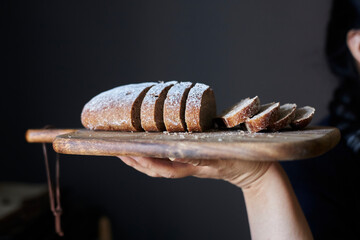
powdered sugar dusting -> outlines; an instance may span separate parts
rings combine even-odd
[[[117,87],[101,93],[91,99],[84,107],[82,113],[82,122],[85,115],[87,119],[92,119],[89,121],[83,122],[84,126],[90,129],[107,130],[116,130],[125,129],[129,126],[132,126],[131,109],[135,101],[139,96],[141,92],[157,83],[149,82],[145,83],[131,84]],[[124,109],[123,114],[125,113],[127,115],[121,115],[121,113],[117,113],[116,109],[120,112]]]
[[[195,105],[193,106],[198,106],[200,109],[200,104],[199,99],[201,102],[202,97],[204,93],[209,87],[210,86],[201,83],[197,83],[190,89],[187,100],[186,105],[193,104]]]
[[[149,82],[148,83],[130,84],[114,88],[99,94],[93,98],[85,105],[84,109],[90,112],[102,110],[110,108],[115,105],[119,107],[122,107],[131,103],[135,101],[138,96],[140,92],[144,90],[144,88],[149,87],[156,83]]]
[[[190,89],[187,101],[187,104],[191,103],[196,101],[197,103],[197,100],[201,99],[201,98],[204,93],[209,87],[208,85],[201,83],[196,83],[195,86]]]
[[[164,123],[168,131],[185,131],[186,127],[184,121],[183,111],[182,111],[185,107],[182,103],[183,98],[186,97],[185,93],[194,85],[190,82],[181,82],[171,87],[167,94],[164,104]]]
[[[154,97],[160,94],[163,90],[165,88],[169,86],[173,85],[177,83],[177,81],[174,81],[164,82],[163,81],[159,83],[150,88],[150,89],[147,93],[144,99],[144,102],[147,98],[152,97]]]
[[[150,88],[150,89],[145,96],[141,107],[141,119],[142,125],[145,124],[145,125],[151,122],[152,124],[156,124],[155,121],[155,111],[157,99],[158,99],[160,95],[164,90],[166,88],[173,85],[178,83],[179,82],[175,81],[164,82],[163,81],[159,83]]]
[[[200,83],[196,83],[190,90],[186,101],[185,114],[185,120],[187,127],[189,131],[202,131],[201,121],[200,117],[201,119],[200,113],[201,115],[201,109],[203,109],[207,106],[202,106],[202,102],[204,95],[204,94],[210,87],[207,85]]]
[[[180,99],[181,100],[185,90],[193,85],[192,84],[191,82],[181,82],[177,84],[176,84],[172,87],[170,89],[167,95],[166,101],[165,99],[166,104],[173,105],[177,105],[180,103]]]

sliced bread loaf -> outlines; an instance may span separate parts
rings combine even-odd
[[[250,132],[257,132],[267,128],[270,124],[274,123],[278,118],[279,103],[271,103],[260,106],[260,110],[259,113],[251,118],[247,119],[245,122],[246,129]]]
[[[295,116],[296,106],[296,104],[283,104],[285,105],[281,105],[279,109],[278,119],[267,127],[267,130],[273,131],[277,131],[282,129],[286,127],[291,123]]]
[[[150,88],[150,89],[145,96],[142,103],[141,108],[141,124],[142,128],[146,131],[164,131],[165,127],[163,119],[163,112],[164,102],[166,98],[167,94],[169,90],[173,85],[177,83],[177,81],[171,81],[169,82],[162,82]]]
[[[216,105],[214,93],[212,89],[207,85],[200,83],[196,83],[190,90],[186,101],[185,116],[186,125],[188,131],[193,132],[201,132],[207,130],[213,126],[213,120],[216,115]]]
[[[146,93],[156,83],[150,82],[145,83],[131,84],[117,87],[101,93],[90,100],[84,107],[81,116],[81,121],[84,127],[93,130],[108,130],[131,131],[141,131],[140,110],[142,101]]]
[[[163,114],[164,118],[164,123],[167,131],[170,132],[186,131],[185,112],[186,100],[190,89],[194,84],[190,82],[181,82],[171,87],[168,93],[164,103],[164,110]]]
[[[311,121],[313,117],[315,112],[315,108],[308,106],[307,106],[300,108],[296,109],[295,116],[295,117],[291,123],[292,128],[297,129],[301,129],[306,127]]]
[[[242,100],[228,109],[223,112],[217,119],[218,122],[223,122],[227,128],[231,128],[236,126],[244,122],[249,118],[256,114],[259,111],[260,107],[260,101],[257,95],[256,97],[252,98],[247,98]]]

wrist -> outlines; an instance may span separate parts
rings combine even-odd
[[[263,179],[268,171],[274,163],[272,162],[262,162],[258,161],[260,162],[247,162],[248,166],[244,166],[244,168],[247,171],[241,174],[237,177],[227,180],[231,183],[239,187],[244,191],[244,190],[255,189],[259,188],[262,184],[264,182]]]
[[[260,175],[250,184],[245,187],[242,188],[244,195],[251,196],[257,196],[261,194],[268,189],[269,185],[273,182],[274,179],[278,178],[282,178],[285,173],[282,169],[281,165],[277,162],[271,162],[268,166],[268,168],[264,171],[262,175]]]

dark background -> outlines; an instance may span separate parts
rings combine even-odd
[[[60,128],[81,128],[80,115],[83,105],[92,97],[102,91],[127,83],[162,80],[170,80],[202,82],[211,85],[215,92],[219,111],[245,97],[258,95],[263,103],[270,101],[295,102],[299,105],[311,105],[317,108],[315,122],[326,116],[328,103],[336,82],[327,69],[323,52],[330,0],[304,0],[200,1],[0,1],[2,61],[1,75],[1,115],[2,121],[0,181],[46,182],[41,146],[37,144],[27,144],[23,138],[27,128],[41,128],[49,123]],[[250,239],[246,212],[241,190],[225,182],[192,178],[176,180],[154,179],[138,173],[113,157],[61,156],[62,187],[67,190],[70,200],[94,207],[111,219],[115,239]]]

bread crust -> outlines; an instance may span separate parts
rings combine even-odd
[[[185,114],[186,98],[187,100],[188,93],[193,85],[193,83],[189,82],[180,82],[180,83],[173,85],[168,92],[167,96],[164,103],[164,110],[163,114],[164,118],[164,122],[167,132],[177,132],[186,131]]]
[[[164,103],[167,94],[169,90],[173,85],[177,83],[177,81],[171,81],[169,82],[163,82],[153,86],[146,94],[143,100],[141,107],[141,124],[142,128],[146,131],[164,131],[165,127],[163,119],[163,111]]]
[[[187,99],[186,104],[185,115],[185,119],[188,131],[193,132],[202,132],[213,127],[213,119],[216,115],[216,105],[214,93],[212,89],[207,85],[200,83],[196,83],[190,90]]]
[[[142,131],[140,120],[140,109],[141,103],[147,91],[157,83],[147,82],[146,83],[130,84],[114,88],[101,93],[94,97],[87,103],[85,105],[82,111],[81,117],[81,121],[84,127],[93,130],[106,130],[129,131]]]
[[[297,130],[305,128],[308,124],[309,125],[312,120],[313,117],[315,112],[315,108],[308,106],[304,106],[306,107],[298,108],[295,112],[295,117],[291,123],[292,124],[290,124],[292,128]],[[302,117],[302,111],[305,111],[309,113],[310,114],[306,117]]]
[[[278,113],[280,104],[278,103],[269,103],[271,104],[266,104],[261,106],[260,111],[258,114],[253,117],[246,120],[245,123],[246,129],[250,132],[257,132],[265,129],[271,124],[276,121],[278,117]],[[265,111],[269,111],[267,112],[264,114]]]
[[[227,128],[231,128],[236,126],[244,122],[249,118],[253,116],[259,111],[260,107],[260,100],[257,95],[256,97],[252,98],[253,99],[247,98],[242,100],[230,108],[226,110],[219,116],[217,121],[220,122],[220,121],[224,123],[224,124]],[[242,107],[240,109],[239,107],[243,102],[248,101],[248,103]]]
[[[274,123],[270,124],[267,128],[267,130],[272,131],[277,131],[283,129],[289,125],[293,120],[295,118],[296,104],[285,104],[279,107],[279,117]],[[282,117],[280,116],[283,115]]]

